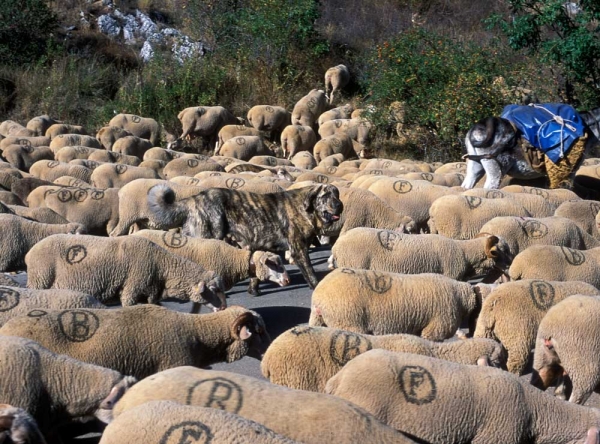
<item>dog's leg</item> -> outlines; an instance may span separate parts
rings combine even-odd
[[[486,180],[484,186],[485,189],[499,189],[502,177],[502,172],[500,164],[496,160],[492,159],[482,159],[481,163],[486,173]]]
[[[461,186],[466,189],[470,189],[474,188],[474,187],[477,182],[485,173],[483,166],[478,162],[471,160],[467,160],[467,169],[466,173],[465,178]]]
[[[308,253],[308,247],[294,238],[294,236],[290,236],[289,243],[291,255],[306,281],[311,289],[314,289],[318,283],[318,279],[312,266]]]

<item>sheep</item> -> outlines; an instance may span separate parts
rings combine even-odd
[[[29,171],[31,175],[40,179],[52,182],[54,180],[62,176],[71,176],[89,183],[92,173],[92,171],[82,166],[68,164],[57,161],[51,161],[41,160],[34,163],[31,167]]]
[[[457,173],[466,174],[466,162],[452,162],[450,163],[446,163],[434,170],[434,172],[439,174],[452,173]]]
[[[96,148],[93,148],[81,146],[71,146],[62,148],[55,154],[53,158],[61,162],[66,163],[76,159],[82,159],[87,160],[92,153],[96,151],[103,151]]]
[[[18,196],[13,193],[9,191],[5,191],[0,189],[0,203],[2,203],[6,205],[19,205],[21,206],[25,204],[18,198]]]
[[[155,179],[136,179],[119,189],[119,210],[118,225],[108,234],[112,237],[126,235],[131,231],[136,231],[143,228],[160,229],[167,229],[171,227],[162,225],[157,221],[149,207],[146,197],[151,188],[158,184],[162,184],[167,183],[163,180]],[[179,185],[173,182],[169,182],[169,186],[173,189],[176,194],[176,199],[181,199],[195,195],[205,189],[203,187]]]
[[[370,140],[371,132],[373,129],[372,123],[365,119],[360,118],[358,119],[336,119],[325,122],[320,127],[318,133],[323,138],[341,133],[346,135],[357,142],[363,145],[367,145]]]
[[[146,151],[153,147],[153,143],[148,140],[133,135],[129,136],[122,137],[115,141],[112,147],[112,151],[120,154],[137,157],[141,159]]]
[[[57,310],[91,308],[94,309],[103,309],[106,307],[91,296],[80,292],[68,290],[36,290],[2,285],[0,288],[0,327],[13,318],[25,316],[33,310]]]
[[[66,288],[90,294],[103,303],[120,301],[123,306],[128,306],[143,302],[158,304],[163,298],[173,298],[181,302],[194,301],[192,312],[199,312],[200,303],[207,303],[217,308],[227,307],[221,278],[213,272],[207,271],[193,262],[168,252],[145,238],[129,236],[116,238],[106,238],[87,236],[53,235],[39,242],[27,253],[25,260],[28,272],[28,287],[40,289],[49,288]]]
[[[577,250],[562,246],[534,245],[519,253],[514,259],[508,271],[511,280],[530,279],[546,279],[551,278],[557,281],[582,281],[590,284],[600,289],[600,247],[587,250]]]
[[[136,167],[123,164],[102,164],[91,173],[90,180],[91,184],[95,187],[100,189],[119,188],[136,179],[158,179],[160,178],[158,174],[155,170],[148,168]]]
[[[0,242],[2,253],[0,256],[0,271],[19,271],[25,268],[25,258],[28,251],[37,243],[43,239],[54,234],[61,233],[77,234],[84,232],[84,227],[79,224],[70,224],[63,225],[47,224],[31,221],[15,215],[9,214],[0,214],[0,226],[3,228],[0,231]]]
[[[161,141],[162,132],[160,124],[156,120],[131,114],[118,114],[109,121],[108,126],[121,128],[129,132],[133,135],[150,141],[153,146],[159,146]]]
[[[151,159],[153,160],[146,160],[141,162],[139,166],[143,168],[149,168],[155,170],[156,172],[160,178],[164,178],[163,172],[165,165],[166,167],[167,162]]]
[[[196,186],[207,188],[226,188],[230,189],[250,192],[260,194],[274,193],[284,191],[282,187],[274,183],[261,180],[247,180],[237,175],[230,175],[228,174],[224,176],[212,176],[199,180]]]
[[[520,375],[524,373],[530,357],[530,353],[535,345],[535,337],[540,321],[551,307],[572,294],[600,295],[600,291],[591,285],[577,281],[561,282],[542,280],[527,279],[519,281],[509,282],[500,285],[484,298],[475,331],[474,337],[494,339],[502,343],[508,354],[507,368],[510,372]]]
[[[50,126],[45,132],[45,136],[52,140],[62,135],[67,134],[89,135],[83,126],[66,124],[61,124],[57,123]]]
[[[354,110],[354,106],[350,103],[329,110],[322,113],[319,117],[317,122],[320,128],[324,122],[331,120],[338,119],[350,119],[351,115]]]
[[[224,411],[211,408],[183,405],[175,402],[163,401],[152,401],[144,404],[125,412],[107,426],[101,437],[100,444],[148,444],[149,440],[156,442],[188,442],[187,437],[202,439],[206,442],[225,443],[282,444],[296,444],[296,442],[278,434],[258,423]]]
[[[163,248],[173,253],[193,261],[206,269],[215,271],[223,280],[223,290],[228,291],[237,283],[249,278],[258,278],[250,284],[248,292],[253,295],[258,295],[258,281],[271,281],[281,286],[289,285],[289,278],[280,256],[273,253],[259,250],[252,252],[233,247],[223,241],[190,237],[179,233],[154,230],[141,230],[134,234],[146,238]]]
[[[15,136],[11,136],[5,138],[0,141],[0,151],[2,151],[8,147],[12,145],[18,145],[26,147],[34,147],[49,146],[50,142],[50,139],[46,137],[31,137]]]
[[[51,161],[54,160],[54,153],[47,147],[42,146],[38,147],[25,146],[21,145],[10,145],[2,151],[2,156],[14,167],[25,172],[29,172],[32,165],[36,162],[42,160],[47,160]]]
[[[281,133],[285,127],[291,124],[291,114],[284,108],[279,106],[263,105],[255,105],[248,111],[247,118],[248,121],[256,130],[261,131],[270,132],[272,141],[278,140]]]
[[[3,336],[0,342],[2,373],[4,382],[0,387],[0,399],[4,402],[28,411],[37,422],[41,432],[45,435],[49,442],[58,442],[50,439],[58,427],[67,423],[95,416],[106,423],[111,412],[106,408],[107,402],[117,394],[123,394],[135,383],[135,379],[112,370],[78,361],[67,356],[55,354],[33,341],[17,337]],[[43,315],[43,311],[31,311],[31,319]],[[83,325],[73,324],[73,328],[83,328]]]
[[[0,404],[0,441],[18,444],[46,444],[46,441],[39,430],[36,422],[25,410],[11,406],[7,404]]]
[[[100,128],[96,134],[96,139],[98,139],[105,150],[111,150],[114,143],[120,138],[133,135],[132,133],[121,127],[115,126],[106,126],[101,128]]]
[[[224,142],[232,138],[239,136],[257,136],[262,137],[262,132],[252,127],[248,127],[243,125],[226,125],[222,127],[219,131],[217,136],[217,140],[215,148],[215,153],[219,152],[219,147],[223,145]]]
[[[52,210],[70,222],[81,224],[89,234],[102,235],[106,236],[117,226],[119,215],[119,202],[118,189],[114,188],[110,188],[105,190],[94,188],[82,188],[64,187],[57,191],[50,191],[44,194],[44,202],[46,207]]]
[[[496,217],[503,216],[509,216],[532,217],[531,213],[519,203],[509,198],[505,199],[491,199],[474,196],[454,195],[441,196],[433,202],[430,207],[428,225],[430,232],[459,240],[473,239],[487,222]]]
[[[319,167],[332,168],[336,168],[336,172],[339,165],[346,160],[345,156],[342,154],[333,154],[326,157],[322,158],[318,165]],[[358,171],[358,168],[347,168],[348,172],[354,172]],[[323,157],[322,153],[320,156]]]
[[[311,127],[307,125],[290,125],[285,127],[281,134],[281,147],[285,156],[290,160],[299,152],[307,151],[312,152],[312,150],[317,141],[315,133]]]
[[[253,157],[259,155],[265,155],[274,156],[275,154],[273,150],[267,146],[267,145],[260,136],[237,136],[226,141],[215,151],[215,155],[221,155],[247,161]]]
[[[533,372],[531,380],[532,384],[542,389],[546,389],[555,382],[557,378],[569,378],[569,392],[565,393],[570,403],[584,404],[591,394],[600,390],[600,361],[598,353],[600,349],[597,339],[600,332],[598,317],[600,313],[600,298],[591,296],[575,294],[567,298],[550,308],[539,324],[535,344]]]
[[[402,179],[413,180],[425,180],[435,185],[443,186],[448,187],[457,187],[461,184],[464,179],[464,175],[459,173],[453,173],[441,174],[421,172],[413,172],[402,175]]]
[[[51,185],[42,185],[38,186],[31,191],[27,196],[26,204],[31,208],[45,208],[45,198],[48,193],[52,192],[57,193],[65,187],[61,185],[55,185],[51,183]]]
[[[49,208],[32,208],[21,206],[9,205],[7,207],[11,213],[26,219],[40,223],[58,225],[68,224],[70,222]]]
[[[92,161],[108,163],[122,164],[130,166],[139,166],[141,162],[140,158],[111,151],[108,151],[100,149],[91,153],[88,158],[88,160]]]
[[[600,233],[596,224],[596,218],[600,211],[600,205],[599,201],[585,200],[564,201],[556,210],[554,214],[556,216],[569,218],[585,231],[597,239],[600,239]]]
[[[279,158],[273,156],[265,155],[258,155],[252,157],[248,162],[255,165],[266,166],[270,167],[285,166],[292,166],[292,162],[287,159]]]
[[[333,237],[341,236],[353,228],[364,227],[393,230],[399,232],[413,232],[416,228],[414,221],[409,217],[399,213],[369,191],[353,188],[338,187],[340,194],[340,199],[344,208],[339,220],[335,221],[332,225],[322,230],[320,234],[324,236]]]
[[[486,276],[494,280],[509,265],[512,258],[507,243],[501,237],[485,235],[471,240],[455,240],[438,235],[407,235],[392,231],[369,228],[354,228],[338,239],[333,248],[331,261],[338,267],[369,269],[377,271],[413,274],[420,273],[438,273],[456,280],[465,280],[478,276]]]
[[[167,164],[163,170],[163,174],[166,179],[170,179],[179,176],[193,176],[203,171],[214,171],[221,172],[225,171],[224,168],[211,158],[202,155],[199,159],[183,157],[174,159]]]
[[[9,287],[20,287],[21,285],[20,283],[3,273],[0,273],[0,286]]]
[[[364,335],[331,328],[302,326],[292,328],[276,338],[268,348],[261,362],[261,373],[273,383],[296,389],[323,392],[327,381],[342,369],[347,362],[368,350],[380,348],[392,351],[420,354],[463,364],[475,365],[480,362],[499,367],[505,363],[505,353],[501,345],[490,339],[476,339],[462,340],[444,343],[435,343],[416,336],[404,334],[378,336]]]
[[[247,355],[260,359],[270,343],[270,339],[261,316],[255,312],[238,306],[233,306],[219,312],[199,315],[186,314],[151,305],[142,305],[111,310],[101,309],[75,309],[57,310],[43,309],[44,313],[33,317],[29,315],[11,319],[0,328],[0,335],[24,337],[35,341],[57,354],[63,354],[82,361],[108,368],[141,379],[163,370],[182,365],[204,367],[221,362],[233,362]],[[164,344],[169,344],[167,351]]]
[[[7,137],[15,135],[33,136],[33,132],[29,131],[24,126],[19,123],[12,120],[6,120],[0,123],[0,135]]]
[[[461,282],[433,273],[409,275],[361,269],[342,268],[331,273],[322,280],[313,292],[309,322],[309,326],[323,326],[341,329],[364,334],[377,335],[403,333],[414,334],[433,341],[440,341],[454,336],[462,321],[468,321],[470,333],[474,331],[476,318],[481,304],[481,299],[468,283]]]
[[[352,139],[348,136],[340,133],[322,139],[315,144],[313,148],[313,153],[315,160],[319,163],[326,157],[336,154],[342,154],[344,159],[351,159],[357,157],[357,156],[352,143]]]
[[[333,104],[334,93],[342,89],[349,83],[350,79],[350,74],[348,69],[345,65],[341,64],[334,67],[328,69],[325,74],[325,93],[329,95],[329,104]],[[330,89],[332,91],[329,93]]]
[[[99,166],[103,164],[105,162],[97,162],[93,160],[85,159],[75,159],[68,162],[71,165],[76,165],[83,166],[87,168],[92,171],[93,171]]]
[[[33,118],[28,121],[26,125],[26,128],[37,136],[44,136],[48,128],[53,125],[63,123],[47,115],[42,115]]]
[[[371,442],[385,444],[408,443],[412,441],[377,420],[363,410],[339,398],[318,393],[295,390],[279,386],[248,376],[228,372],[198,369],[193,367],[184,366],[167,370],[140,381],[124,394],[113,409],[113,416],[117,420],[128,411],[146,402],[162,400],[178,402],[182,404],[220,409],[259,423],[279,434],[306,444]]]
[[[68,146],[85,146],[98,149],[102,148],[100,142],[94,137],[85,135],[75,134],[60,134],[53,138],[49,145],[50,149],[56,154],[61,148]]]
[[[352,360],[337,374],[330,379],[326,386],[326,392],[347,400],[365,409],[381,421],[421,442],[443,442],[449,444],[486,443],[518,444],[525,443],[547,444],[560,443],[579,444],[586,438],[589,429],[593,428],[595,438],[585,443],[597,442],[597,428],[600,421],[600,410],[568,404],[548,396],[515,376],[496,368],[463,365],[425,356],[377,349],[366,352]]]
[[[327,97],[324,91],[322,90],[313,89],[306,95],[301,98],[294,106],[291,116],[291,125],[298,125],[307,126],[313,128],[315,123],[320,115],[327,109]]]
[[[53,181],[51,184],[63,186],[68,187],[82,188],[89,189],[94,187],[90,184],[81,180],[71,176],[61,176]]]
[[[482,188],[476,188],[474,189],[467,190],[461,194],[463,195],[490,199],[509,199],[521,205],[530,213],[531,217],[548,217],[552,216],[557,206],[552,203],[546,198],[543,196],[531,193],[508,193],[501,190],[493,190]]]
[[[550,204],[556,208],[566,201],[581,200],[573,191],[566,189],[546,189],[528,186],[518,185],[509,185],[502,188],[502,191],[508,193],[521,193],[537,195],[547,200]]]
[[[576,223],[569,219],[560,217],[535,218],[508,216],[493,218],[480,229],[480,233],[488,233],[504,238],[509,246],[510,253],[514,256],[532,245],[549,245],[562,246],[582,250],[586,250],[600,246],[600,240],[596,239],[581,229]]]
[[[199,137],[201,137],[208,141],[209,148],[214,149],[219,131],[224,125],[235,125],[240,123],[237,118],[226,109],[221,106],[199,106],[197,107],[190,107],[186,108],[179,113],[177,117],[181,122],[183,131],[180,137],[175,141],[168,145],[168,149],[179,149],[183,144],[183,139],[187,140]]]

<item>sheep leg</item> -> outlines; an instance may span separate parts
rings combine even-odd
[[[447,338],[450,338],[455,333],[457,329],[456,329],[449,334],[445,333],[444,330],[443,325],[440,325],[440,320],[433,319],[422,331],[420,336],[425,339],[433,341],[442,341]]]
[[[583,379],[574,375],[570,375],[572,386],[572,390],[571,394],[569,398],[569,402],[582,405],[587,401],[594,389],[597,385],[595,381],[591,378],[587,377]]]
[[[258,296],[260,295],[259,284],[259,279],[257,278],[251,278],[250,281],[247,292],[252,295],[254,296]]]
[[[512,373],[518,375],[522,375],[529,360],[530,354],[530,350],[525,341],[517,341],[517,345],[513,347],[508,344],[504,344],[508,354],[507,363],[507,370]]]
[[[190,313],[192,314],[196,314],[200,313],[201,308],[201,304],[197,302],[192,302],[192,307]]]

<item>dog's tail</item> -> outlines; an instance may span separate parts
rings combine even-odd
[[[187,218],[188,210],[184,203],[176,200],[176,195],[173,189],[164,184],[159,184],[151,188],[148,193],[148,205],[150,210],[151,216],[150,222],[158,229],[168,229],[178,227],[184,224]]]

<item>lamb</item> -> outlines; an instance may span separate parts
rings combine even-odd
[[[105,404],[116,393],[123,394],[136,382],[134,378],[123,375],[115,371],[78,361],[67,356],[55,354],[33,341],[18,337],[4,336],[0,342],[0,349],[2,357],[2,374],[5,382],[0,387],[0,398],[4,402],[27,411],[32,415],[48,442],[58,442],[50,439],[59,427],[67,423],[95,416],[106,423],[109,412]],[[31,316],[39,315],[44,312],[32,311]]]
[[[159,146],[161,141],[162,132],[160,124],[156,120],[131,114],[118,114],[109,121],[108,126],[118,127],[128,131],[133,135],[150,141],[153,146]]]
[[[403,334],[379,336],[364,335],[331,328],[302,326],[292,328],[277,337],[269,347],[261,362],[261,373],[273,383],[296,389],[323,392],[327,381],[337,373],[352,359],[368,350],[381,348],[392,351],[420,354],[463,364],[474,365],[478,363],[499,367],[505,364],[505,353],[501,345],[492,340],[482,338],[440,343],[432,342],[416,336]]]
[[[192,312],[199,312],[200,303],[207,303],[217,308],[227,307],[221,278],[213,272],[205,270],[193,262],[168,252],[144,238],[131,236],[116,238],[105,238],[90,236],[55,235],[51,236],[36,244],[25,257],[28,273],[28,287],[37,289],[52,288],[62,289],[66,288],[90,294],[103,303],[119,301],[124,307],[144,302],[158,304],[165,298],[173,298],[181,302],[194,301]]]
[[[325,122],[330,120],[339,119],[350,119],[351,115],[354,110],[354,106],[350,103],[346,104],[329,110],[324,112],[320,115],[318,119],[318,123],[319,127]]]
[[[52,161],[54,158],[54,153],[47,147],[42,146],[40,147],[35,147],[19,145],[10,145],[2,151],[2,156],[14,167],[25,172],[29,172],[32,165],[38,161],[44,160],[48,160]]]
[[[311,152],[317,141],[315,133],[311,127],[307,125],[290,125],[285,127],[281,134],[281,147],[285,156],[290,160],[298,153],[305,151]]]
[[[101,149],[93,152],[89,155],[88,160],[100,162],[122,164],[132,166],[139,166],[141,162],[140,158],[111,151],[101,150]]]
[[[554,214],[556,216],[569,218],[573,221],[586,232],[598,239],[600,239],[600,233],[596,224],[596,218],[600,211],[600,204],[598,201],[586,200],[564,201],[556,210]]]
[[[561,246],[581,250],[586,250],[600,246],[600,240],[596,239],[581,229],[576,223],[569,219],[560,217],[535,218],[523,217],[506,216],[493,218],[481,228],[480,233],[488,233],[504,238],[508,244],[510,252],[513,256],[533,245],[550,245]]]
[[[257,136],[237,136],[226,141],[215,151],[215,155],[220,155],[246,161],[257,155],[268,155],[273,156],[274,152],[268,147],[261,137]]]
[[[322,90],[313,89],[296,103],[293,109],[291,117],[291,125],[298,125],[307,126],[312,128],[320,115],[326,110],[327,104],[327,98],[325,92]]]
[[[163,371],[138,383],[124,394],[113,409],[113,416],[119,421],[120,416],[139,405],[158,400],[173,401],[194,406],[215,408],[229,412],[259,423],[275,432],[305,444],[369,442],[387,444],[411,443],[412,441],[377,420],[363,410],[339,398],[317,393],[295,390],[279,386],[254,378],[229,372],[205,370],[185,366]]]
[[[141,230],[134,234],[150,240],[166,250],[191,260],[206,269],[215,271],[223,280],[223,288],[226,292],[237,283],[249,278],[254,278],[249,287],[248,292],[253,295],[258,295],[258,281],[271,281],[281,286],[286,286],[290,281],[280,256],[273,253],[258,250],[253,252],[236,248],[223,241],[190,237],[179,233],[154,230]]]
[[[490,199],[473,196],[455,195],[447,195],[436,199],[430,206],[428,225],[431,233],[440,235],[459,240],[473,239],[487,222],[496,217],[503,216],[509,216],[532,217],[531,213],[523,206],[511,199]]]
[[[11,406],[7,404],[0,404],[0,441],[18,444],[46,444],[46,441],[39,430],[36,422],[25,410]]]
[[[519,253],[514,259],[508,271],[511,280],[530,279],[546,279],[551,278],[557,281],[582,281],[590,284],[600,289],[600,247],[587,250],[577,250],[562,246],[554,246],[534,245]]]
[[[26,125],[26,128],[37,136],[44,136],[48,128],[53,125],[63,123],[47,115],[42,115],[33,118],[28,121]]]
[[[237,124],[239,125],[226,125],[222,127],[219,131],[217,136],[217,140],[215,148],[215,153],[219,152],[219,147],[223,145],[224,142],[235,137],[240,136],[262,136],[262,132],[254,128]]]
[[[322,139],[315,144],[313,150],[313,154],[316,161],[320,163],[326,157],[336,154],[342,154],[344,159],[351,159],[357,157],[357,156],[352,143],[352,139],[348,136],[344,134],[336,134]]]
[[[326,392],[354,403],[368,411],[380,420],[422,442],[442,442],[450,444],[487,443],[519,444],[524,443],[549,444],[558,443],[580,444],[588,436],[588,429],[594,429],[586,443],[598,443],[597,430],[600,419],[600,410],[568,404],[547,395],[511,374],[495,368],[463,365],[429,357],[406,353],[396,353],[379,349],[369,351],[352,360],[336,375],[329,380],[326,386]]]
[[[476,319],[481,303],[481,299],[468,283],[461,282],[433,273],[427,273],[416,275],[407,275],[377,271],[343,268],[328,274],[316,288],[312,296],[309,325],[336,328],[364,334],[379,335],[403,333],[414,334],[433,341],[440,341],[454,336],[462,321],[468,321],[470,333],[474,332]]]
[[[50,149],[56,154],[61,148],[68,146],[85,146],[98,149],[102,148],[99,141],[94,137],[85,135],[75,134],[60,134],[53,138],[49,145]]]
[[[132,133],[121,127],[115,126],[106,126],[99,129],[96,135],[96,139],[98,139],[102,145],[104,149],[110,151],[112,147],[116,140],[120,138],[133,135]]]
[[[31,175],[40,179],[52,182],[56,179],[62,176],[71,176],[89,183],[92,173],[92,171],[85,167],[56,161],[51,161],[41,160],[36,162],[31,166],[30,171]]]
[[[102,189],[115,188],[119,188],[136,179],[158,179],[160,178],[158,174],[155,170],[148,168],[136,167],[123,164],[105,164],[101,165],[93,171],[90,177],[90,181],[94,187]]]
[[[94,309],[45,310],[33,317],[29,315],[11,319],[0,328],[0,335],[24,337],[36,341],[41,345],[58,354],[65,354],[75,359],[115,370],[141,379],[160,371],[182,365],[204,367],[220,362],[233,362],[247,355],[259,359],[266,350],[270,342],[262,317],[253,311],[237,306],[214,313],[195,315],[182,313],[151,305],[143,305],[112,310]]]
[[[112,151],[118,153],[131,156],[135,156],[141,159],[146,151],[154,146],[152,142],[148,140],[132,135],[128,136],[122,137],[116,140],[112,146]]]
[[[493,339],[502,343],[508,354],[507,368],[510,372],[520,375],[524,373],[528,364],[531,350],[535,347],[535,338],[539,323],[551,307],[569,296],[573,294],[600,295],[600,291],[591,285],[586,283],[573,281],[561,282],[542,280],[527,279],[502,284],[493,290],[484,299],[475,330],[475,337]]]
[[[18,216],[10,214],[0,214],[0,226],[3,228],[0,231],[0,242],[2,254],[0,257],[0,271],[15,271],[24,270],[25,266],[25,257],[28,251],[37,243],[43,239],[54,234],[63,233],[78,234],[84,232],[84,227],[79,224],[53,225],[30,221]]]
[[[33,310],[58,310],[90,308],[95,309],[102,309],[106,307],[91,296],[80,292],[68,290],[37,290],[22,288],[11,286],[0,286],[0,327],[13,318],[25,316]]]
[[[136,231],[143,228],[160,229],[167,229],[171,227],[164,226],[154,217],[154,213],[150,209],[146,197],[151,188],[158,184],[162,184],[167,183],[163,180],[155,179],[136,179],[119,189],[119,210],[118,225],[108,234],[112,237],[126,235],[131,231]],[[204,190],[203,187],[179,185],[173,182],[169,182],[169,186],[173,189],[176,194],[176,199],[181,199],[195,195]]]
[[[338,267],[359,268],[387,272],[414,274],[419,273],[438,273],[453,279],[465,281],[476,276],[485,276],[494,281],[510,263],[512,257],[509,252],[508,244],[501,238],[486,235],[470,240],[458,241],[438,235],[405,235],[393,231],[368,228],[354,228],[338,239],[332,250],[332,262]]]
[[[61,124],[57,123],[50,126],[45,132],[45,136],[52,140],[62,135],[69,134],[87,135],[87,132],[83,126],[66,124]]]
[[[255,105],[248,111],[247,118],[248,122],[257,130],[260,131],[271,132],[271,141],[278,140],[283,129],[287,126],[291,124],[291,114],[284,108],[279,106],[261,105]]]
[[[568,378],[570,391],[566,395],[571,403],[584,404],[591,394],[600,390],[600,361],[598,353],[600,348],[596,339],[600,330],[598,319],[600,312],[600,298],[583,295],[572,295],[550,308],[539,324],[535,346],[532,384],[545,390],[558,378]]]
[[[332,91],[329,94],[329,103],[332,104],[335,92],[340,90],[348,84],[350,80],[350,76],[348,68],[345,65],[341,64],[334,67],[328,69],[325,74],[325,91],[327,95],[330,90]]]
[[[149,439],[158,443],[161,436],[165,443],[176,439],[184,440],[188,436],[207,437],[211,442],[226,443],[283,444],[295,444],[296,442],[274,432],[259,423],[245,419],[237,415],[212,408],[183,405],[175,402],[165,401],[153,401],[129,410],[122,414],[106,428],[102,435],[100,444],[148,444]]]

